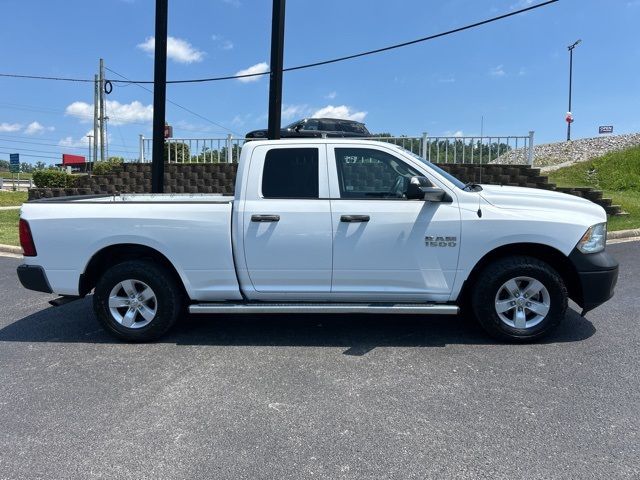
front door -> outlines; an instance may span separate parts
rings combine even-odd
[[[331,285],[332,249],[332,234],[330,207],[326,169],[326,151],[324,147],[299,145],[294,144],[277,148],[258,147],[254,151],[251,160],[243,215],[244,251],[247,273],[256,292],[266,292],[282,294],[329,293]]]
[[[339,195],[340,199],[332,199],[331,206],[333,221],[333,272],[332,291],[336,294],[347,294],[359,299],[375,301],[396,300],[439,301],[448,300],[456,274],[460,228],[460,214],[456,203],[432,203],[421,200],[407,200],[404,195],[408,181],[413,175],[426,175],[384,147],[379,148],[335,145],[329,149],[329,161],[335,161],[336,174],[332,181],[332,197]]]

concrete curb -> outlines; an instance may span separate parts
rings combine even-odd
[[[17,254],[22,254],[22,248],[18,246],[16,246],[0,244],[0,252],[10,253]]]
[[[623,230],[619,231],[607,232],[607,240],[621,239],[628,238],[636,237],[640,237],[640,229],[632,229],[628,230]]]

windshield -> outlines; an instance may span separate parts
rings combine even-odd
[[[458,188],[463,190],[465,187],[465,183],[464,183],[440,167],[426,160],[420,156],[402,147],[398,146],[399,149],[408,154],[439,174],[444,177]]]

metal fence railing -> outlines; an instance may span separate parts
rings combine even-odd
[[[233,163],[239,160],[241,148],[245,140],[240,138],[233,138],[230,134],[225,138],[170,138],[165,141],[165,149],[164,158],[169,163]],[[139,149],[140,147],[139,162],[150,162],[153,154],[153,142],[151,138],[144,138],[141,134]]]
[[[406,149],[427,160],[436,163],[498,163],[502,160],[506,163],[517,163],[533,165],[533,155],[534,133],[532,130],[527,136],[431,136],[424,134],[420,137],[372,137],[368,139],[391,143]]]
[[[530,131],[528,135],[518,136],[430,136],[425,133],[418,137],[401,136],[397,137],[385,136],[369,137],[366,139],[387,142],[402,147],[427,160],[436,163],[488,163],[533,164],[534,131]],[[165,160],[170,163],[233,163],[239,160],[241,148],[246,140],[229,135],[225,138],[173,138],[165,140]],[[141,134],[139,162],[150,162],[152,157],[152,139],[144,138]]]

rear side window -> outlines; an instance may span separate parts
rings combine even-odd
[[[317,148],[288,148],[286,149],[272,149],[267,152],[265,159],[262,180],[262,194],[264,198],[319,198],[319,156]]]

